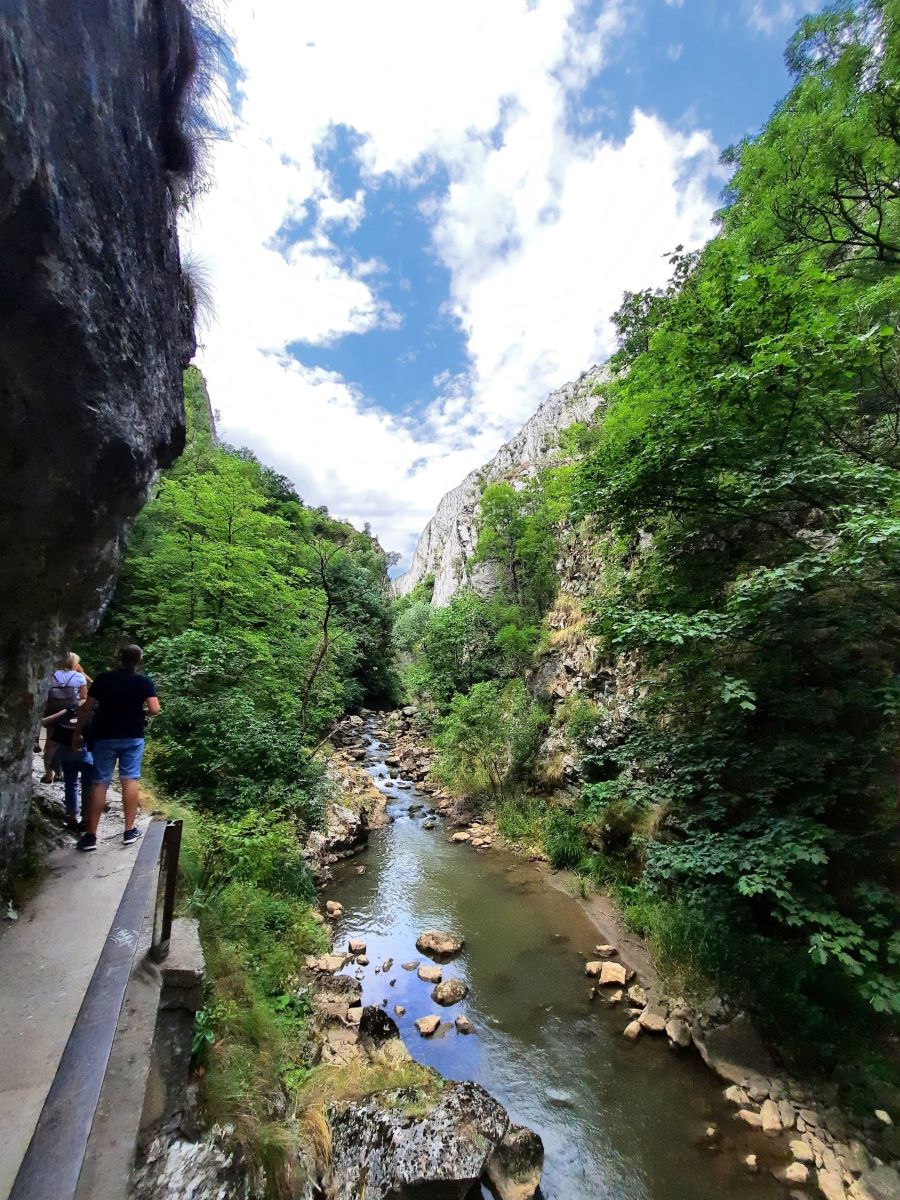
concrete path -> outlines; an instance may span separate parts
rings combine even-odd
[[[138,846],[124,846],[121,839],[124,826],[120,791],[114,786],[108,791],[112,810],[101,819],[97,852],[83,855],[75,850],[76,836],[65,834],[65,844],[48,855],[44,879],[15,921],[0,921],[0,1181],[0,1198],[6,1198],[17,1173],[135,861]],[[62,784],[44,785],[36,782],[34,791],[58,807],[60,828],[63,820]],[[37,782],[43,765],[35,755],[34,777]],[[143,815],[137,824],[145,828],[149,818]]]

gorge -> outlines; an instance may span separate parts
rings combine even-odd
[[[131,1200],[231,1195],[262,1200],[494,1196],[512,1200],[546,1200],[898,1199],[900,1191],[897,771],[900,497],[900,199],[900,13],[888,2],[843,3],[802,21],[788,51],[793,87],[761,130],[732,150],[718,233],[699,251],[673,250],[668,284],[626,294],[612,318],[618,350],[548,396],[518,434],[441,500],[402,576],[389,580],[390,557],[367,523],[340,519],[251,449],[230,445],[215,428],[216,399],[192,359],[197,285],[180,266],[177,221],[191,191],[200,71],[191,13],[178,0],[85,8],[12,2],[0,28],[0,397],[4,429],[0,524],[8,551],[0,587],[0,858],[5,925],[28,915],[47,835],[56,852],[71,846],[54,783],[42,784],[29,821],[32,743],[49,662],[73,642],[94,676],[129,642],[141,643],[162,701],[148,736],[142,807],[183,822],[177,912],[205,957],[182,1106],[129,1151]],[[449,931],[465,944],[442,957],[424,931]]]

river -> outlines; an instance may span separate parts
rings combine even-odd
[[[736,1126],[719,1084],[694,1053],[675,1054],[661,1036],[645,1035],[635,1044],[622,1037],[627,1011],[591,1000],[583,966],[599,936],[577,900],[545,882],[546,865],[529,863],[497,848],[481,853],[451,842],[439,817],[434,829],[423,828],[424,811],[409,814],[410,804],[430,807],[430,800],[387,770],[384,747],[366,730],[366,769],[387,798],[392,824],[372,833],[367,850],[339,867],[327,894],[345,908],[336,930],[336,947],[355,936],[366,940],[369,961],[362,980],[364,1004],[404,1005],[406,1015],[395,1018],[411,1054],[449,1078],[477,1080],[505,1106],[513,1120],[535,1129],[544,1141],[546,1157],[541,1194],[548,1200],[769,1200],[785,1195],[766,1170],[751,1176],[740,1159],[760,1144]],[[400,964],[423,959],[414,946],[418,933],[430,927],[456,931],[467,940],[462,954],[444,969],[444,977],[460,976],[470,988],[465,1002],[443,1010],[430,999],[431,987]],[[444,1022],[435,1037],[423,1039],[413,1026],[415,1018],[438,1012]],[[462,1012],[473,1022],[473,1034],[458,1034],[452,1020]],[[712,1123],[721,1131],[712,1150],[705,1130]],[[393,958],[393,968],[382,974],[380,965]]]

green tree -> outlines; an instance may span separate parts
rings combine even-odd
[[[465,695],[455,694],[445,718],[441,721],[436,741],[439,751],[438,769],[444,779],[469,794],[487,790],[495,800],[499,799],[507,786],[524,770],[536,751],[543,723],[541,713],[531,701],[523,683],[518,679],[503,683],[496,681],[478,683]]]
[[[897,390],[900,293],[895,252],[897,150],[897,5],[847,5],[804,23],[790,50],[798,83],[759,137],[739,148],[723,231],[695,260],[676,255],[673,285],[649,302],[629,298],[618,319],[621,347],[598,442],[575,479],[576,511],[608,531],[618,566],[596,603],[596,628],[610,652],[634,655],[644,674],[632,722],[613,754],[623,772],[616,787],[626,803],[656,810],[659,835],[646,846],[646,881],[659,895],[698,904],[752,941],[807,954],[807,964],[838,966],[851,988],[877,1009],[900,1008],[896,969],[900,946],[890,932],[896,920],[896,648],[900,624],[900,492],[897,473],[900,396]],[[798,975],[812,1005],[819,978],[798,961]]]

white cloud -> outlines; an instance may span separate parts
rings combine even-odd
[[[228,12],[245,78],[243,110],[235,138],[215,150],[215,185],[188,226],[188,241],[211,271],[217,312],[200,357],[227,438],[246,443],[296,481],[304,497],[358,523],[369,519],[386,546],[407,551],[441,495],[513,433],[549,390],[577,374],[612,349],[608,318],[625,289],[661,283],[668,272],[662,254],[679,242],[696,246],[708,236],[718,174],[715,149],[706,133],[678,134],[650,114],[635,112],[631,134],[621,143],[567,130],[567,105],[590,76],[602,69],[604,54],[622,19],[618,0],[607,0],[592,17],[584,0],[384,0],[379,5],[317,0],[300,5],[261,0],[235,0]],[[439,378],[433,404],[417,421],[393,417],[335,374],[301,367],[284,349],[295,341],[325,344],[402,319],[378,298],[379,279],[390,264],[370,261],[347,265],[334,248],[365,212],[365,190],[343,200],[317,164],[315,152],[337,123],[358,131],[366,187],[387,172],[402,180],[427,180],[436,164],[448,173],[451,185],[425,205],[437,254],[452,273],[449,306],[465,333],[472,369],[463,378]],[[314,212],[317,219],[289,249],[274,237],[284,224],[298,226]]]
[[[777,35],[782,36],[786,27],[794,24],[802,15],[819,10],[822,6],[819,0],[745,0],[743,8],[747,23],[753,31],[769,36]]]

